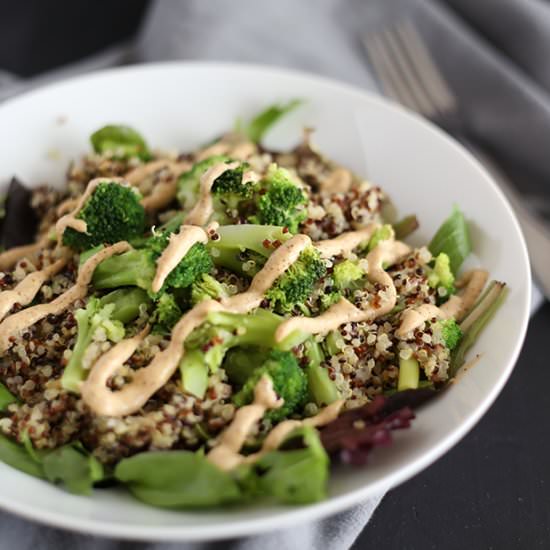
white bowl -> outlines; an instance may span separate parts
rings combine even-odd
[[[121,490],[96,490],[92,498],[75,496],[0,463],[0,506],[15,513],[53,525],[96,534],[137,539],[213,539],[244,535],[283,527],[332,514],[372,497],[406,480],[433,462],[465,435],[490,406],[508,378],[519,353],[527,327],[531,288],[528,256],[519,226],[506,200],[484,169],[458,144],[429,123],[395,105],[356,88],[314,76],[284,70],[243,65],[208,63],[177,63],[124,68],[84,76],[26,94],[0,106],[0,182],[7,182],[14,173],[28,184],[62,181],[68,162],[88,150],[89,134],[106,123],[126,123],[137,128],[154,147],[186,149],[204,143],[231,127],[237,116],[248,116],[272,102],[301,96],[308,102],[271,133],[269,143],[286,147],[296,142],[304,125],[316,127],[315,140],[324,152],[385,188],[402,214],[416,213],[422,224],[413,242],[426,243],[456,202],[466,214],[473,228],[474,256],[470,262],[486,267],[493,277],[509,283],[509,297],[470,354],[483,353],[480,361],[449,391],[420,411],[411,429],[396,433],[394,445],[374,452],[366,468],[338,468],[331,479],[328,500],[304,507],[279,507],[259,505],[205,512],[167,511],[143,505]]]

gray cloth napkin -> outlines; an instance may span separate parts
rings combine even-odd
[[[346,81],[370,89],[378,89],[360,43],[360,34],[375,30],[404,17],[412,17],[432,49],[464,108],[464,122],[475,135],[493,150],[525,192],[534,195],[539,206],[548,200],[544,186],[550,167],[546,163],[546,144],[550,143],[550,71],[545,55],[550,47],[550,8],[545,2],[534,0],[353,0],[279,0],[273,3],[266,0],[186,0],[158,0],[153,6],[134,48],[122,47],[38,79],[23,81],[0,72],[0,100],[46,81],[128,61],[156,61],[176,59],[207,59],[264,63],[301,69]],[[260,536],[220,543],[171,544],[127,543],[75,534],[39,526],[7,514],[0,514],[1,547],[27,549],[75,548],[101,550],[136,548],[141,550],[200,549],[253,550],[310,549],[345,550],[351,546],[379,503],[381,496],[328,519]]]

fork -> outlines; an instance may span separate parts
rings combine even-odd
[[[484,164],[508,199],[522,227],[536,279],[546,298],[550,300],[550,271],[548,263],[550,256],[550,232],[522,202],[513,184],[489,156],[479,147],[473,144],[468,137],[460,115],[460,105],[437,66],[421,36],[409,19],[381,32],[367,34],[361,39],[374,71],[386,94],[401,104],[433,121],[461,142]]]

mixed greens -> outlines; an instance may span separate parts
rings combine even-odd
[[[27,308],[57,301],[97,255],[119,242],[128,243],[122,252],[109,255],[92,270],[86,292],[62,309],[21,330],[4,350],[0,373],[13,363],[17,374],[0,376],[0,459],[8,465],[79,494],[90,494],[92,489],[122,484],[137,498],[154,506],[173,508],[213,507],[264,498],[295,505],[325,499],[331,463],[338,460],[362,466],[374,447],[390,442],[392,430],[407,428],[414,417],[413,409],[444,390],[465,362],[466,355],[505,297],[506,285],[493,280],[483,294],[486,276],[478,272],[481,288],[471,289],[472,274],[458,274],[472,247],[468,223],[456,206],[427,246],[416,249],[400,244],[408,252],[380,265],[391,284],[372,279],[377,251],[388,250],[419,227],[415,215],[397,221],[384,219],[382,206],[387,199],[381,190],[322,156],[307,139],[290,152],[268,151],[260,143],[272,125],[301,104],[298,100],[269,108],[203,148],[174,158],[151,149],[138,132],[126,126],[107,125],[90,136],[93,149],[71,180],[71,194],[59,195],[49,191],[47,208],[39,209],[38,239],[50,239],[36,256],[23,256],[0,280],[0,291],[11,291],[26,276],[25,267],[30,263],[35,271],[49,267],[62,251],[64,270],[48,277]],[[204,310],[204,316],[182,339],[176,367],[165,383],[123,420],[100,415],[81,392],[102,356],[134,338],[138,345],[107,382],[113,396],[123,395],[152,361],[167,354],[188,319]],[[203,228],[208,238],[189,244],[157,289],[154,284],[161,263],[172,253],[194,207],[204,199],[209,173],[222,168],[206,190],[212,213]],[[259,407],[258,388],[266,379],[279,402],[265,407],[257,421],[246,425],[243,441],[230,451],[234,466],[222,468],[210,454],[223,443],[239,418]],[[294,260],[278,274],[251,310],[229,308],[274,266],[276,255],[296,240],[297,235],[308,239]],[[7,198],[1,241],[7,248],[24,243],[6,240],[4,232],[17,218],[17,210],[41,201],[14,181]],[[78,203],[92,178],[102,178],[76,210],[60,236],[54,231],[63,201]],[[355,314],[323,330],[310,329],[307,320],[334,315],[344,306]],[[147,210],[142,199],[162,184],[173,192],[162,209]],[[324,254],[319,242],[337,240],[363,230],[365,237],[350,247]],[[338,170],[347,176],[348,187],[335,193],[323,185]],[[124,175],[151,164],[159,167],[137,184],[125,181]],[[281,339],[278,332],[294,317],[303,321]],[[289,426],[277,445],[264,447],[280,427]],[[407,317],[426,315],[400,335]],[[29,356],[27,366],[19,368],[17,353]],[[58,335],[50,350],[48,332]],[[16,304],[10,315],[26,309]],[[41,346],[43,358],[33,358]],[[42,416],[32,412],[39,405]]]

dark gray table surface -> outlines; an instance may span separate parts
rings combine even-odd
[[[428,469],[388,494],[355,544],[354,549],[439,550],[525,549],[550,548],[550,358],[546,347],[550,340],[550,303],[546,303],[531,320],[525,344],[512,376],[494,405],[474,429],[452,450]]]

